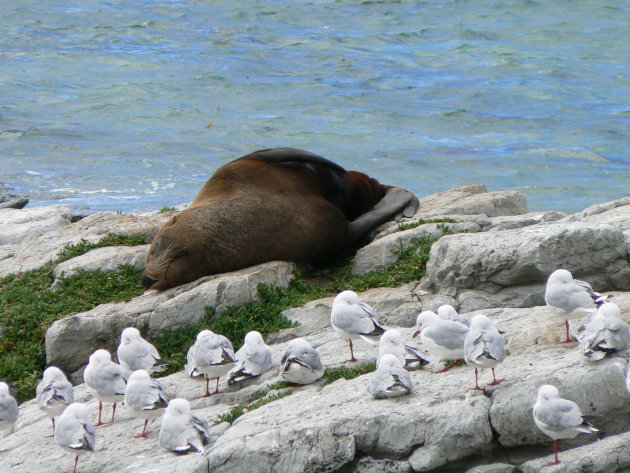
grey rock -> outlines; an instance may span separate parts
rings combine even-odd
[[[545,285],[541,283],[527,285],[502,288],[495,292],[490,292],[489,290],[473,289],[465,289],[460,291],[457,300],[461,312],[469,312],[485,308],[508,307],[531,307],[545,304],[544,295]]]
[[[70,207],[62,205],[55,205],[53,206],[35,207],[21,210],[9,208],[5,209],[0,209],[0,245],[13,244],[18,244],[28,238],[32,238],[40,236],[51,231],[70,225],[71,211]]]
[[[356,466],[356,473],[406,473],[410,472],[410,464],[406,461],[402,461],[386,459],[377,459],[369,457],[366,457],[359,460]]]
[[[428,472],[444,465],[449,462],[441,447],[434,445],[423,446],[415,450],[408,460],[411,467],[414,472]]]
[[[8,198],[5,200],[0,200],[0,209],[9,208],[17,209],[21,209],[25,207],[28,203],[30,199],[24,198]]]
[[[480,465],[476,466],[466,471],[466,473],[514,473],[516,470],[515,466],[509,464],[503,463],[492,463],[494,464]]]
[[[493,217],[488,219],[488,225],[483,230],[498,231],[520,228],[532,225],[557,221],[566,216],[563,212],[553,211],[544,211],[542,212],[536,212],[526,213],[521,215]]]

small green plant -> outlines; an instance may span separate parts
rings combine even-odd
[[[15,256],[15,254],[14,253],[10,253],[4,256],[5,257],[0,258],[0,260],[9,259]]]
[[[238,418],[244,414],[277,400],[279,400],[293,393],[289,389],[275,393],[269,394],[254,401],[244,406],[236,406],[226,413],[218,416],[217,423],[223,422],[227,422],[231,424]]]
[[[176,207],[166,206],[161,209],[160,209],[159,213],[166,213],[171,212],[176,210]]]
[[[278,381],[268,386],[269,391],[270,390],[277,390],[296,387],[295,386],[295,385],[296,384],[285,381]]]
[[[130,235],[110,233],[98,241],[93,243],[81,238],[80,243],[72,244],[67,244],[59,254],[55,263],[59,263],[84,254],[93,249],[110,246],[130,246],[143,245],[149,243],[148,239],[145,235],[137,234]]]
[[[326,378],[324,385],[330,384],[339,379],[343,378],[347,380],[355,378],[361,375],[375,371],[377,363],[374,362],[352,367],[343,365],[332,367],[326,367],[324,371],[324,378]]]
[[[403,231],[415,228],[421,225],[435,223],[441,224],[448,223],[457,223],[457,221],[453,219],[447,218],[442,218],[438,219],[421,219],[416,221],[404,222],[398,224],[398,231]]]

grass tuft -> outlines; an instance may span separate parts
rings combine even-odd
[[[332,367],[326,367],[324,371],[324,377],[326,380],[322,385],[327,385],[332,383],[337,380],[342,378],[347,380],[352,379],[364,374],[372,372],[376,370],[376,363],[374,362],[352,367],[344,365]]]
[[[398,226],[398,231],[403,231],[415,228],[421,225],[435,223],[457,223],[457,221],[453,219],[447,218],[442,218],[438,219],[422,219],[415,221],[399,223]]]
[[[59,253],[55,264],[58,264],[62,262],[84,254],[93,249],[110,246],[130,246],[143,245],[149,243],[148,237],[140,234],[128,235],[110,233],[97,242],[93,243],[83,239],[77,244],[69,244]]]
[[[260,397],[256,400],[244,406],[237,406],[231,409],[228,412],[218,416],[217,423],[223,422],[227,422],[231,424],[238,418],[244,414],[277,400],[292,394],[292,390],[287,390],[265,395],[264,397]]]

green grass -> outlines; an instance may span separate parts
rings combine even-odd
[[[417,221],[406,222],[398,224],[398,231],[403,231],[415,228],[421,225],[435,223],[457,223],[457,221],[453,219],[447,218],[442,218],[438,219],[421,219]]]
[[[174,207],[166,206],[161,209],[160,209],[159,213],[165,213],[174,211],[177,209]]]
[[[89,310],[100,304],[108,302],[127,301],[145,291],[140,282],[141,272],[127,265],[121,267],[122,273],[82,272],[72,277],[60,279],[58,288],[54,291],[50,289],[54,279],[51,273],[57,263],[86,252],[93,248],[110,245],[129,244],[146,240],[141,236],[128,236],[112,234],[93,244],[83,241],[76,245],[68,245],[60,254],[58,259],[45,265],[39,269],[20,274],[10,276],[0,280],[0,325],[2,329],[0,336],[0,379],[11,382],[15,387],[20,401],[33,397],[35,387],[46,364],[44,344],[44,334],[52,323],[65,315]]]
[[[97,242],[93,243],[83,239],[77,244],[69,244],[59,253],[55,263],[58,264],[62,262],[84,254],[93,249],[110,246],[130,246],[143,245],[149,243],[149,242],[146,236],[138,234],[132,235],[114,234],[110,233]]]
[[[217,423],[224,422],[228,422],[231,424],[239,417],[246,413],[269,403],[285,397],[293,393],[291,390],[278,391],[280,392],[265,395],[244,406],[237,406],[229,410],[228,412],[218,416]]]
[[[330,384],[337,380],[342,378],[347,380],[352,379],[364,374],[372,372],[376,370],[376,362],[364,364],[352,367],[351,366],[343,365],[332,367],[326,367],[324,371],[324,378],[326,378],[324,385]]]

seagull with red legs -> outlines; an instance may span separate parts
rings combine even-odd
[[[427,350],[429,359],[433,362],[438,362],[448,360],[462,360],[464,357],[464,342],[470,328],[463,324],[454,321],[441,319],[435,312],[429,311],[423,311],[418,316],[416,320],[416,331],[412,337],[420,335],[423,346]],[[446,367],[432,373],[442,373],[447,371],[457,364],[455,363],[444,366]]]
[[[56,442],[61,448],[74,454],[75,456],[74,467],[72,473],[78,473],[76,469],[79,457],[84,454],[93,452],[95,448],[95,432],[93,426],[87,421],[88,413],[88,408],[84,404],[78,403],[73,403],[63,412],[59,418],[55,429],[54,436]]]
[[[168,397],[164,389],[157,380],[152,379],[147,370],[135,370],[128,380],[125,392],[124,403],[127,408],[131,410],[136,417],[144,420],[143,432],[132,437],[136,438],[142,438],[148,435],[147,427],[149,420],[160,416],[167,406],[169,401]]]
[[[206,387],[205,393],[198,397],[208,397],[219,393],[219,383],[220,377],[225,375],[235,366],[236,362],[235,354],[231,342],[224,336],[213,332],[209,330],[203,330],[197,336],[195,343],[188,352],[186,370],[189,376],[193,377],[201,374],[205,375]],[[209,387],[209,382],[211,378],[216,378],[216,384],[215,391],[210,394]]]
[[[475,387],[469,389],[478,390],[483,390],[478,383],[478,368],[491,368],[493,376],[493,381],[487,384],[491,386],[501,383],[504,379],[497,380],[495,374],[495,367],[505,359],[505,339],[496,328],[491,320],[486,316],[482,314],[476,314],[471,321],[471,327],[464,341],[464,358],[466,363],[474,367],[475,371]]]
[[[99,401],[98,420],[96,426],[105,425],[101,418],[103,402],[113,402],[111,423],[115,421],[116,403],[123,401],[126,387],[126,379],[128,371],[119,365],[111,361],[111,355],[107,350],[99,349],[94,352],[89,358],[89,362],[84,372],[84,380],[88,387],[94,391],[96,397]]]
[[[55,418],[62,414],[67,407],[74,402],[74,393],[72,384],[67,379],[64,373],[57,367],[51,366],[44,371],[42,381],[36,386],[36,396],[39,408],[51,418],[53,434],[50,437],[54,436],[55,424]]]
[[[377,321],[377,315],[372,307],[360,301],[359,296],[353,291],[348,290],[340,293],[335,297],[332,307],[331,316],[331,326],[341,337],[348,340],[351,358],[347,362],[353,362],[358,360],[354,357],[352,340],[357,340],[361,339],[371,344],[377,343],[377,339],[386,331]]]

